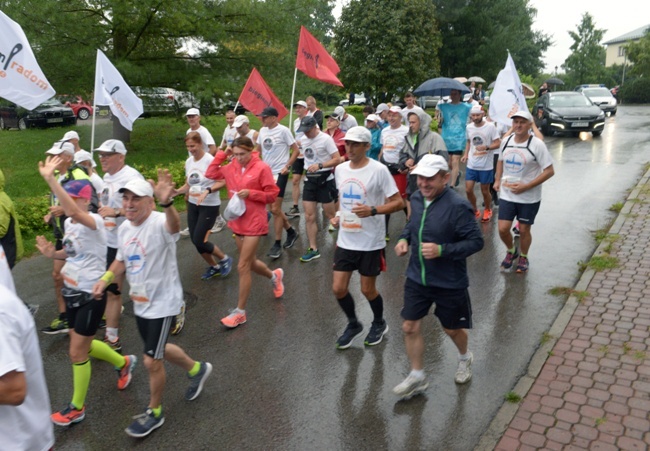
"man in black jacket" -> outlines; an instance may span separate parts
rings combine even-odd
[[[407,353],[411,364],[411,372],[405,380],[394,388],[392,392],[405,399],[425,390],[428,386],[423,368],[424,340],[420,330],[422,320],[428,313],[431,306],[435,303],[434,313],[438,318],[446,334],[452,339],[459,352],[459,364],[454,380],[461,385],[471,379],[472,354],[468,349],[468,329],[472,327],[471,306],[468,290],[469,283],[466,264],[466,258],[482,249],[484,242],[471,205],[447,185],[451,176],[446,160],[440,155],[426,154],[411,173],[417,176],[418,190],[411,197],[411,217],[394,249],[398,256],[406,255],[411,246],[411,256],[407,267],[403,308],[401,312]]]

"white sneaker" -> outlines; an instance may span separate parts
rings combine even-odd
[[[182,236],[188,236],[190,235],[189,228],[186,228],[182,230],[181,229],[180,234]]]
[[[458,384],[462,384],[466,383],[471,379],[472,375],[471,367],[473,360],[473,354],[468,351],[469,357],[467,360],[459,360],[458,368],[455,375],[455,382]]]
[[[214,225],[211,230],[211,233],[217,233],[223,230],[227,224],[227,223],[224,218],[221,215],[217,217],[217,218]]]
[[[420,379],[413,376],[414,375],[409,374],[404,381],[399,384],[393,388],[393,393],[399,396],[403,399],[407,399],[413,396],[423,392],[428,387],[428,383],[425,378]]]

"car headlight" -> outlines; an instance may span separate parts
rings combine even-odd
[[[605,114],[602,110],[597,117],[599,119],[603,119],[605,118]]]
[[[561,118],[561,116],[557,114],[553,113],[549,113],[549,118],[555,120],[560,120]]]

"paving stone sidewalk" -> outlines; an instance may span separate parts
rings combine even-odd
[[[524,397],[519,404],[505,403],[476,449],[519,450],[545,449],[626,450],[645,450],[650,448],[650,296],[650,184],[648,171],[633,190],[606,238],[599,246],[593,258],[604,260],[614,256],[618,264],[613,268],[600,271],[586,270],[575,288],[576,292],[587,291],[587,297],[571,296],[549,333],[551,342],[543,344],[533,358],[528,372],[513,390]]]

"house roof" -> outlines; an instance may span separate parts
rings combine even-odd
[[[625,42],[642,38],[646,31],[650,29],[650,24],[646,25],[637,29],[615,38],[603,43],[603,45],[608,45]]]

